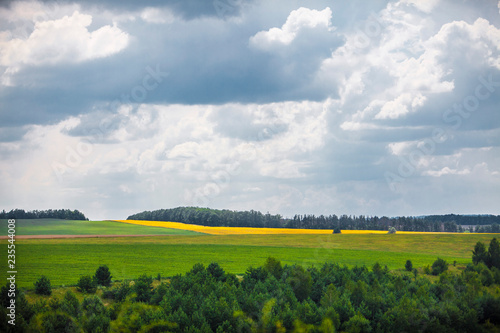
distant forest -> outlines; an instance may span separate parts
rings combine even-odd
[[[389,230],[390,226],[400,231],[445,232],[463,232],[500,233],[500,215],[457,215],[453,214],[443,215],[434,215],[418,217],[390,217],[364,216],[330,215],[326,216],[304,215],[296,215],[292,218],[284,218],[280,215],[263,214],[257,211],[237,211],[192,207],[178,207],[171,209],[164,209],[152,211],[146,211],[130,216],[126,219],[133,220],[166,221],[178,222],[208,226],[245,227],[290,228],[358,230]]]
[[[49,218],[56,219],[79,220],[88,220],[84,214],[77,210],[64,209],[60,209],[52,210],[53,209],[45,210],[40,210],[26,211],[22,209],[14,209],[8,212],[4,210],[0,213],[0,219],[38,219]]]

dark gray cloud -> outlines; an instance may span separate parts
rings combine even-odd
[[[8,127],[0,129],[0,142],[11,142],[20,141],[24,135],[28,132],[28,129],[24,127]]]
[[[158,26],[140,21],[121,23],[120,28],[132,37],[126,49],[112,56],[76,64],[43,66],[26,66],[11,76],[16,87],[9,87],[9,93],[3,100],[6,109],[17,110],[29,110],[37,115],[29,118],[21,112],[15,115],[2,114],[2,124],[33,123],[47,123],[89,111],[95,101],[127,101],[121,96],[131,95],[132,89],[141,85],[144,78],[148,73],[144,68],[149,67],[169,75],[161,78],[161,82],[139,102],[156,103],[206,104],[218,104],[230,102],[269,102],[289,100],[321,100],[327,97],[332,88],[313,83],[314,77],[322,62],[343,41],[334,33],[323,31],[300,31],[295,41],[275,54],[251,49],[248,39],[259,30],[251,29],[252,21],[241,24],[198,20],[191,23],[183,21]]]

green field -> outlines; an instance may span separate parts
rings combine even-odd
[[[407,259],[412,260],[414,267],[422,267],[432,263],[438,257],[445,258],[450,264],[457,260],[457,266],[464,266],[471,261],[471,250],[477,241],[488,243],[495,235],[477,234],[413,234],[377,235],[373,234],[307,235],[238,235],[218,236],[198,234],[194,236],[177,235],[166,237],[102,238],[68,239],[17,239],[16,244],[16,257],[17,281],[19,286],[31,288],[35,280],[42,275],[48,276],[54,285],[66,285],[75,284],[81,275],[94,273],[97,267],[102,264],[108,265],[115,280],[135,278],[144,273],[155,276],[159,273],[165,277],[185,273],[196,263],[218,262],[226,271],[242,275],[249,266],[261,266],[268,256],[276,257],[285,264],[319,265],[325,261],[336,262],[350,266],[359,265],[371,266],[376,262],[386,265],[392,270],[402,269]],[[0,274],[0,278],[5,280],[6,260],[3,260]],[[6,253],[7,240],[1,240],[0,252]]]
[[[20,219],[16,221],[16,236],[29,235],[191,235],[200,234],[192,231],[135,225],[111,221],[94,221],[72,220],[48,219]],[[7,235],[7,220],[3,219],[0,222],[0,235]]]

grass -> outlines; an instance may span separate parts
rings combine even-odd
[[[126,224],[114,221],[93,221],[71,220],[49,219],[20,219],[16,221],[16,236],[27,235],[194,235],[199,233],[194,231],[182,230],[130,224]],[[0,235],[7,235],[7,220],[3,219],[0,222]]]
[[[119,280],[135,278],[144,273],[155,276],[159,273],[164,277],[185,273],[196,263],[200,262],[207,265],[211,262],[218,262],[226,271],[242,275],[249,266],[261,266],[269,255],[275,257],[285,264],[321,265],[325,261],[336,262],[350,266],[361,265],[371,266],[376,262],[386,265],[392,270],[402,269],[409,258],[415,267],[422,267],[432,263],[439,256],[452,264],[455,260],[460,267],[471,262],[471,251],[477,240],[488,244],[493,236],[481,234],[371,234],[303,235],[299,234],[281,235],[233,235],[219,236],[199,235],[193,236],[114,238],[58,239],[17,239],[16,244],[16,255],[17,281],[19,286],[32,288],[34,281],[42,275],[49,276],[53,285],[75,285],[80,275],[93,274],[99,265],[107,264],[114,278]],[[0,240],[0,253],[6,253],[7,240]],[[0,266],[0,279],[5,280],[7,268]]]

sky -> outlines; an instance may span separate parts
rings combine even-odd
[[[0,209],[79,209],[91,219],[122,219],[140,211],[187,206],[237,210],[255,210],[291,217],[296,214],[333,214],[390,216],[440,214],[500,214],[500,3],[495,0],[304,1],[290,0],[190,0],[146,1],[93,0],[89,1],[0,1]]]

